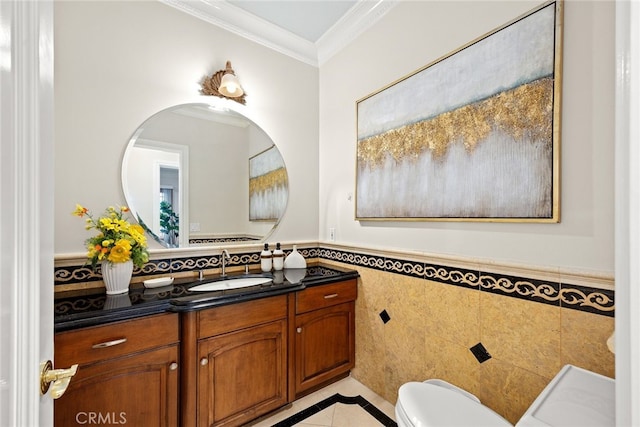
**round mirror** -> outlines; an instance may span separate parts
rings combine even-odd
[[[258,126],[242,114],[229,108],[200,103],[173,106],[150,117],[135,131],[125,151],[122,167],[122,181],[125,198],[132,214],[154,239],[166,247],[182,247],[198,245],[217,245],[262,241],[271,233],[284,213],[288,198],[288,177],[283,158],[270,137]]]

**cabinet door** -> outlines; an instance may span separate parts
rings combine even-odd
[[[202,340],[198,345],[198,350],[200,365],[198,375],[198,426],[238,426],[287,403],[286,383],[286,329],[287,321],[282,320]]]
[[[173,345],[158,349],[80,367],[63,396],[54,402],[55,427],[98,424],[107,425],[154,426],[178,426],[178,345]]]
[[[296,316],[295,332],[295,388],[297,394],[326,382],[341,374],[347,373],[354,366],[355,356],[355,310],[353,301]]]

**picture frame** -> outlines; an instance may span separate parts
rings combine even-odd
[[[288,193],[288,176],[282,158],[275,145],[249,158],[249,221],[262,221],[277,222],[284,212],[287,203]]]
[[[560,222],[560,125],[561,113],[563,1],[549,1],[416,71],[357,101],[356,185],[355,220],[414,221],[555,222]]]

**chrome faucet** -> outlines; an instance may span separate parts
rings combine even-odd
[[[221,258],[221,266],[222,268],[221,273],[221,277],[226,277],[225,268],[225,259],[231,259],[230,255],[227,249],[225,249],[222,251]]]

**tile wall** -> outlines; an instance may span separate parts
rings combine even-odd
[[[416,276],[405,274],[410,270],[405,262],[402,273],[383,268],[355,265],[360,274],[358,298],[356,302],[356,366],[352,373],[354,377],[390,402],[396,403],[398,387],[405,382],[437,378],[443,379],[476,394],[482,402],[515,424],[545,386],[565,364],[572,364],[614,378],[614,354],[608,350],[606,342],[614,329],[613,280],[600,277],[596,279],[600,287],[579,286],[576,281],[593,285],[594,277],[585,276],[582,280],[574,275],[564,283],[560,272],[537,271],[537,279],[501,274],[497,271],[465,270],[450,265],[437,267],[414,260],[406,262],[414,266],[426,265],[424,269],[418,267]],[[491,357],[481,363],[469,349],[481,343]],[[327,261],[347,268],[351,263]],[[539,279],[545,276],[555,276],[555,281]],[[429,267],[441,270],[430,276]],[[456,285],[445,282],[456,276]],[[521,292],[508,292],[519,287]],[[380,315],[385,310],[387,317]]]
[[[515,423],[545,386],[565,364],[572,364],[610,377],[614,377],[614,356],[607,348],[606,341],[613,332],[615,307],[613,278],[605,275],[489,263],[473,260],[329,245],[299,245],[298,249],[308,261],[314,260],[358,270],[360,274],[356,314],[356,366],[352,373],[355,378],[391,403],[395,403],[399,386],[405,382],[437,378],[444,379],[477,395],[482,402]],[[155,257],[145,267],[134,272],[134,281],[165,274],[191,274],[200,269],[216,272],[220,265],[220,255],[186,254],[180,252],[169,258]],[[83,259],[57,259],[55,266],[56,290],[101,285],[101,276],[82,265]],[[252,248],[231,249],[230,269],[259,263],[259,246]],[[469,349],[479,347],[478,357]]]

